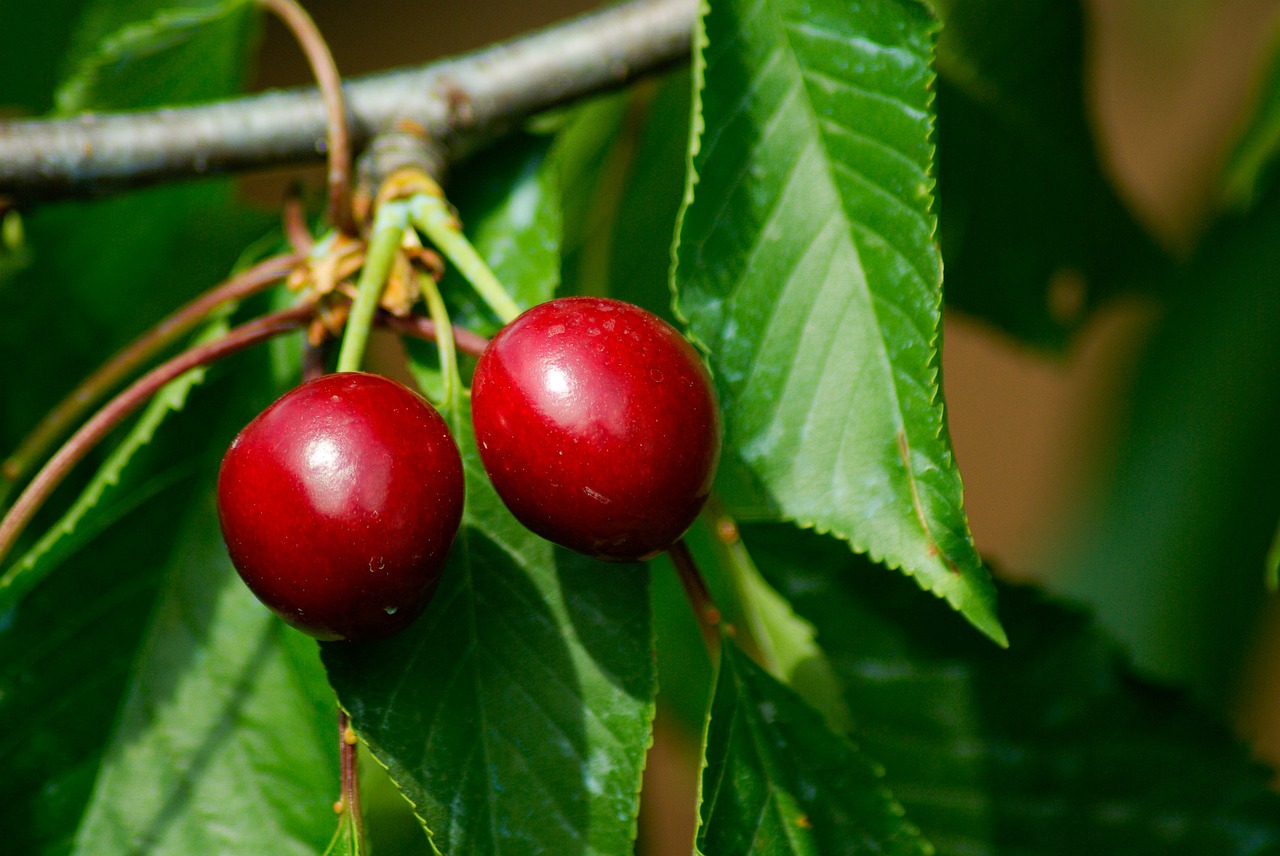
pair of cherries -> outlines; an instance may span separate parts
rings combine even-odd
[[[520,523],[549,540],[594,557],[617,561],[646,560],[671,546],[693,522],[709,493],[720,451],[720,420],[711,380],[697,353],[675,329],[647,311],[618,300],[574,297],[554,300],[532,308],[501,330],[478,360],[472,387],[473,426],[482,463],[498,494]],[[392,634],[418,617],[435,589],[464,512],[464,475],[458,448],[441,416],[423,398],[392,380],[366,373],[339,373],[312,380],[287,393],[247,425],[228,449],[219,474],[217,497],[222,529],[233,563],[253,593],[294,627],[321,639],[368,639]]]

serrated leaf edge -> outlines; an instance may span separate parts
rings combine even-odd
[[[853,551],[867,556],[888,569],[902,572],[913,579],[921,589],[943,600],[981,632],[1001,647],[1008,647],[1008,639],[995,610],[994,588],[989,577],[980,576],[986,569],[980,557],[967,587],[951,587],[944,591],[901,561],[892,560],[846,533],[838,532],[811,519],[783,514],[779,519],[822,534],[829,534],[848,544]],[[677,217],[669,253],[671,260],[668,279],[673,314],[682,325],[685,336],[705,354],[711,355],[711,348],[696,335],[681,305],[677,274],[682,231],[686,212],[693,201],[700,178],[695,166],[705,128],[702,112],[702,94],[705,88],[706,50],[709,46],[704,17],[711,12],[709,0],[700,0],[692,52],[690,141],[687,151],[685,191]],[[932,45],[926,89],[928,94],[925,106],[928,117],[928,164],[925,172],[930,200],[930,233],[936,245],[938,222],[933,209],[936,202],[936,126],[932,109],[936,99],[937,36],[943,25],[933,8],[917,0],[911,0],[929,15],[932,23],[927,33]],[[938,321],[927,344],[931,352],[927,379],[935,439],[942,439],[946,430],[945,407],[939,382],[941,353],[939,347],[943,289],[935,288],[934,313]],[[902,450],[907,438],[900,427],[896,438],[913,500],[913,507],[928,543],[954,573],[956,564],[942,552],[930,529],[919,498],[918,480],[910,464],[909,448]],[[946,453],[963,499],[963,485],[949,443]],[[939,252],[939,283],[943,280],[942,260]],[[973,544],[965,516],[966,539]],[[783,38],[789,38],[782,26]]]

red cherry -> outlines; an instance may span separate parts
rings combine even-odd
[[[424,608],[434,590],[461,520],[464,492],[463,472],[459,452],[441,416],[419,396],[392,380],[372,374],[344,373],[324,376],[294,388],[261,413],[240,432],[225,455],[219,474],[217,496],[222,531],[233,563],[250,589],[289,624],[319,639],[363,639],[389,635],[410,623]]]
[[[637,306],[611,299],[573,297],[554,300],[528,310],[500,331],[481,356],[472,383],[473,424],[482,462],[503,502],[525,526],[549,540],[598,558],[623,561],[648,559],[671,546],[691,525],[709,494],[719,457],[720,425],[718,406],[710,377],[695,349],[670,325]]]

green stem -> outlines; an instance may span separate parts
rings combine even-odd
[[[503,323],[508,323],[516,318],[522,311],[462,232],[455,216],[443,198],[430,194],[418,194],[410,200],[412,221],[446,258],[457,267],[482,299]]]
[[[445,304],[435,281],[430,275],[420,274],[421,291],[427,304],[428,311],[437,333],[436,340],[441,369],[443,388],[443,408],[449,410],[456,408],[458,394],[461,383],[457,365],[457,354],[452,325]]]
[[[385,284],[408,224],[406,207],[402,204],[392,201],[383,204],[376,214],[363,268],[357,286],[357,295],[352,305],[346,326],[336,368],[337,372],[352,372],[360,369],[373,319]]]
[[[365,840],[364,822],[360,797],[358,754],[358,740],[354,731],[351,727],[346,711],[340,708],[339,717],[341,799],[344,808],[351,820],[356,854],[364,853]]]

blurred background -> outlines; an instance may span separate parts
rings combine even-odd
[[[1235,607],[1214,619],[1234,627],[1229,646],[1213,620],[1171,639],[1161,635],[1161,616],[1175,617],[1187,599],[1219,596],[1204,580],[1171,583],[1167,591],[1127,588],[1089,559],[1083,541],[1113,537],[1096,530],[1088,515],[1108,489],[1101,474],[1115,469],[1132,414],[1128,403],[1145,355],[1169,308],[1154,298],[1123,297],[1093,315],[1064,352],[1051,354],[1031,348],[969,316],[950,312],[945,319],[944,385],[950,425],[966,490],[966,506],[979,548],[1007,578],[1039,581],[1091,604],[1112,632],[1133,645],[1138,665],[1154,675],[1192,684],[1210,705],[1223,705],[1264,757],[1280,764],[1280,613],[1264,594],[1257,526],[1242,534]],[[1204,233],[1220,168],[1255,100],[1280,30],[1280,0],[1087,0],[1087,88],[1101,159],[1140,222],[1176,257],[1190,258]],[[594,7],[585,0],[476,0],[461,4],[398,0],[356,4],[332,0],[313,0],[307,4],[329,40],[343,75],[356,75],[458,53]],[[673,853],[690,840],[697,759],[696,739],[664,716],[650,760],[641,832],[644,853]],[[273,21],[265,34],[255,88],[305,84],[310,76],[299,50]],[[267,175],[245,180],[246,192],[269,204],[279,200],[284,178]],[[1186,526],[1172,513],[1159,520],[1125,519],[1133,529]],[[1164,536],[1162,547],[1193,562],[1196,545]],[[1198,482],[1169,478],[1166,490],[1211,490]],[[1263,522],[1276,504],[1272,500],[1259,513]],[[1135,553],[1145,549],[1142,537],[1133,540]]]

